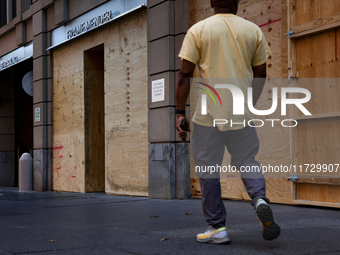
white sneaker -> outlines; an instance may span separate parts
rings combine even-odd
[[[209,225],[209,226],[205,232],[197,235],[197,242],[217,243],[219,244],[226,243],[230,243],[231,241],[231,240],[228,236],[228,234],[226,228],[224,227],[218,229],[214,229],[213,227]]]
[[[277,238],[280,234],[280,228],[276,221],[274,219],[272,211],[268,204],[263,199],[259,199],[256,204],[256,214],[259,221],[262,227],[262,235],[265,240],[273,240]]]

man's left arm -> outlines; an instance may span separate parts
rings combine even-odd
[[[253,72],[253,76],[254,78],[252,83],[253,93],[253,106],[255,106],[259,98],[262,93],[264,85],[265,85],[266,77],[266,63],[263,64],[258,66],[253,66],[252,68]]]
[[[194,71],[196,65],[193,63],[184,59],[182,61],[182,66],[178,76],[176,88],[176,109],[179,110],[184,110],[185,112],[186,104],[190,90],[190,80],[193,76]],[[190,123],[188,119],[185,114],[177,114],[176,128],[182,141],[185,142],[185,140],[187,136],[187,131],[182,130],[180,126],[184,118],[185,118],[186,118],[186,123],[188,128],[188,131],[190,131]]]

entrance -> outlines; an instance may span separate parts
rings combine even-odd
[[[104,114],[104,45],[101,45],[84,52],[84,71],[85,123],[85,192],[92,192],[105,191],[105,137]]]
[[[0,186],[18,187],[18,162],[21,155],[26,152],[32,153],[33,147],[33,97],[25,92],[22,85],[22,80],[25,75],[33,69],[32,59],[22,62],[0,72],[0,145]]]

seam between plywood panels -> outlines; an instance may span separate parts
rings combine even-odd
[[[290,70],[289,75],[292,77],[297,77],[296,62],[296,48],[295,40],[289,38],[288,47],[288,62]],[[297,165],[298,161],[298,140],[297,134],[298,136],[298,132],[297,127],[290,129],[290,143],[291,165]],[[296,20],[296,11],[295,13],[296,0],[287,0],[287,7],[288,13],[287,11],[288,21],[288,31],[290,31],[295,24]],[[293,203],[296,198],[296,185],[293,181],[291,184],[291,202]],[[294,109],[291,104],[289,107],[289,113],[290,119],[297,114],[293,113]],[[290,97],[293,95],[291,93]]]

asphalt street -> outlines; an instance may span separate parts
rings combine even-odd
[[[197,254],[333,254],[340,254],[340,210],[328,208],[271,204],[276,219],[282,229],[280,238],[273,241],[265,241],[261,235],[261,227],[249,202],[224,200],[228,215],[226,227],[232,240],[231,244],[227,245],[205,244],[197,243],[195,238],[197,233],[204,232],[207,226],[203,218],[200,199],[172,200],[151,199],[146,197],[114,196],[103,193],[88,193],[84,194],[61,192],[35,192],[19,193],[17,188],[0,188],[0,255],[17,254],[37,254],[41,255],[60,254],[64,255],[73,254]]]

